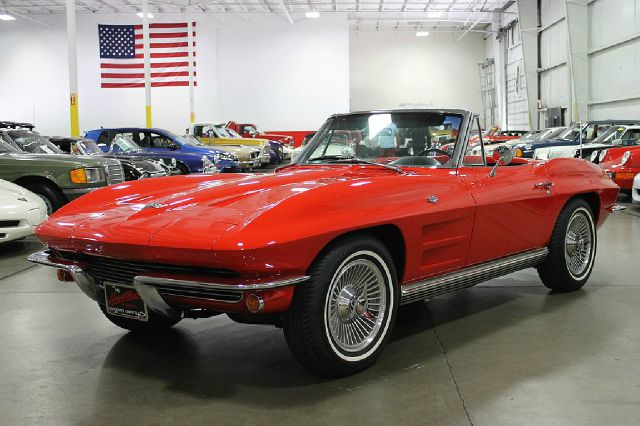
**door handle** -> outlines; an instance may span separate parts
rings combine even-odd
[[[539,182],[541,183],[536,183],[533,187],[533,189],[544,190],[546,190],[548,195],[551,195],[551,190],[554,185],[552,182]]]

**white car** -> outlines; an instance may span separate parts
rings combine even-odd
[[[634,179],[633,181],[632,190],[632,199],[633,203],[639,203],[640,205],[640,174],[637,174]]]
[[[583,144],[583,158],[590,158],[591,154],[599,150],[613,146],[628,145],[635,145],[640,135],[640,126],[628,125],[616,125],[610,127],[598,137],[590,142]],[[540,160],[547,160],[555,158],[571,158],[576,157],[580,149],[579,145],[567,145],[541,148],[534,150],[533,158]],[[593,162],[596,158],[591,158]]]
[[[0,179],[0,243],[16,240],[33,234],[33,229],[47,217],[47,209],[44,200],[37,195],[20,186],[14,184],[5,180]]]

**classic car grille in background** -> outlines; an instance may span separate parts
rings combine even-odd
[[[234,272],[229,270],[171,265],[136,262],[131,262],[118,259],[101,256],[90,255],[67,252],[56,252],[54,257],[59,257],[63,259],[75,261],[82,263],[84,271],[95,279],[120,284],[133,285],[133,279],[137,276],[147,275],[151,273],[185,274],[212,277],[218,277],[231,278],[238,275]]]
[[[15,227],[19,226],[20,221],[18,220],[3,220],[5,221],[0,221],[0,228]]]
[[[122,166],[118,160],[109,160],[107,164],[107,184],[113,184],[120,183],[125,181],[125,177],[124,172]]]

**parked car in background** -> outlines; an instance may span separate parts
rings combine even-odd
[[[233,130],[243,137],[248,138],[255,138],[271,140],[275,141],[280,142],[293,148],[294,141],[294,137],[287,135],[281,135],[269,133],[265,133],[260,131],[255,124],[245,123],[238,123],[234,121],[228,121],[225,126]]]
[[[629,146],[638,145],[640,142],[640,126],[620,125],[610,127],[593,140],[582,145],[573,145],[557,146],[535,149],[533,158],[543,160],[562,157],[588,158],[595,163],[600,162],[599,154],[609,149],[622,149]]]
[[[68,202],[99,188],[112,184],[124,182],[124,173],[121,165],[116,159],[82,157],[63,154],[33,154],[22,151],[14,144],[8,141],[4,132],[0,130],[0,178],[10,181],[29,190],[42,198],[47,206],[47,214],[51,214]],[[48,140],[40,141],[43,145],[36,145],[33,141],[34,136],[29,134],[29,148],[40,146],[45,150],[58,150]]]
[[[632,188],[632,202],[635,203],[640,203],[640,173],[637,173],[633,181]]]
[[[216,145],[214,145],[224,150],[237,156],[240,164],[240,171],[244,172],[250,171],[261,166],[260,157],[261,152],[259,147],[254,146],[234,145],[221,143]],[[186,140],[190,140],[195,143],[200,141],[196,137],[190,134],[181,136]]]
[[[96,142],[91,139],[76,137],[53,137],[48,140],[66,154],[79,155],[92,155],[116,159],[122,164],[125,175],[125,180],[130,181],[144,178],[159,177],[180,173],[175,166],[175,160],[158,158],[145,158],[133,155],[105,153],[99,147]]]
[[[602,120],[600,121],[591,121],[583,123],[574,123],[554,138],[539,139],[531,143],[521,143],[512,147],[515,155],[519,157],[532,158],[536,149],[562,146],[580,146],[580,135],[582,135],[582,143],[585,144],[590,142],[597,138],[610,127],[616,125],[631,125],[640,124],[636,121],[622,120]]]
[[[635,177],[640,173],[640,146],[628,146],[623,149],[608,149],[603,151],[604,154],[599,165],[616,184],[620,187],[622,192],[628,195],[632,195],[632,190]]]
[[[271,147],[272,154],[276,153],[275,163],[273,155],[272,155],[271,160],[271,164],[278,164],[284,161],[290,161],[294,150],[293,145],[287,145],[277,141],[269,140],[268,141]],[[226,132],[232,137],[238,139],[243,137],[232,129],[225,127]]]
[[[36,234],[48,249],[30,256],[30,261],[64,270],[59,277],[75,280],[84,293],[95,301],[106,317],[118,327],[152,335],[178,323],[183,317],[198,318],[224,313],[239,323],[280,325],[290,349],[303,365],[325,376],[344,376],[361,371],[373,365],[391,335],[399,305],[417,302],[534,266],[545,286],[555,291],[575,291],[586,283],[594,266],[598,229],[613,209],[619,188],[595,164],[575,159],[556,159],[543,163],[513,158],[506,148],[490,159],[469,155],[468,129],[479,128],[478,116],[462,110],[394,110],[332,115],[296,161],[269,175],[228,174],[141,180],[98,191],[71,204],[36,228]],[[392,148],[395,129],[402,134],[424,134],[448,121],[459,133],[452,151],[429,147],[433,155],[418,155]],[[388,165],[377,162],[396,157]]]
[[[39,196],[18,185],[12,183],[6,180],[0,179],[0,243],[3,243],[20,239],[33,234],[33,229],[47,217],[47,207],[43,199]]]
[[[272,154],[272,149],[268,140],[264,139],[242,138],[236,138],[228,133],[223,123],[202,123],[198,124],[194,124],[191,129],[191,133],[199,142],[209,146],[216,146],[223,149],[223,146],[231,145],[255,147],[260,151],[259,160],[261,165],[266,165],[271,163],[271,161],[277,162],[279,157],[275,150]]]
[[[239,159],[235,155],[213,147],[208,147],[198,141],[186,140],[179,136],[166,130],[154,128],[123,127],[106,129],[102,128],[86,132],[85,137],[96,141],[103,151],[108,152],[113,140],[116,135],[125,135],[144,151],[155,156],[169,156],[176,159],[176,167],[180,170],[181,174],[198,173],[212,174],[211,164],[215,165],[219,171],[233,172],[240,169]],[[112,150],[112,153],[119,153]]]

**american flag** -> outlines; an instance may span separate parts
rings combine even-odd
[[[98,25],[101,75],[101,88],[125,88],[144,87],[144,54],[142,25]],[[174,86],[189,86],[188,23],[153,23],[149,24],[151,83],[151,87]],[[194,85],[195,83],[195,21],[192,25],[193,33],[193,53]]]

